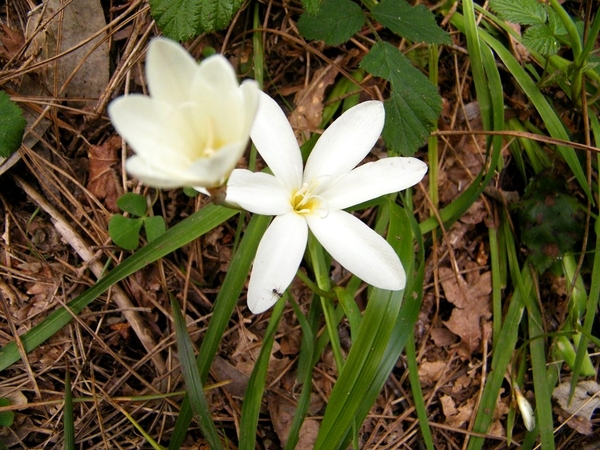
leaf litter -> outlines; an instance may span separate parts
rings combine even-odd
[[[70,2],[46,1],[24,30],[27,17],[21,10],[21,21],[8,21],[7,10],[20,2],[1,7],[2,21],[0,58],[11,78],[4,86],[21,96],[29,115],[24,162],[2,175],[1,204],[3,231],[0,253],[1,296],[9,311],[0,310],[0,344],[13,340],[9,320],[20,334],[45,317],[58,302],[66,302],[96,280],[71,245],[66,243],[46,211],[38,212],[26,193],[8,176],[13,171],[45,189],[47,198],[79,230],[94,258],[116,261],[124,257],[110,243],[105,229],[116,199],[124,189],[151,193],[133,182],[122,183],[121,144],[103,115],[103,104],[116,92],[145,89],[140,69],[151,28],[151,17],[142,2],[114,2],[107,11],[105,2],[91,1],[82,9],[81,0]],[[212,302],[230,262],[236,223],[231,221],[121,284],[143,326],[138,331],[126,332],[128,321],[110,291],[98,299],[74,322],[28,356],[28,362],[13,365],[0,380],[0,396],[18,393],[22,407],[12,428],[0,430],[0,440],[11,449],[25,441],[30,448],[56,447],[56,430],[63,430],[58,408],[47,402],[64,392],[63,377],[67,359],[72,373],[78,374],[73,387],[75,396],[106,395],[116,397],[153,394],[182,388],[169,327],[168,293],[173,292],[186,307],[186,321],[197,345],[210,319]],[[457,448],[463,445],[485,380],[491,319],[490,298],[491,287],[486,226],[497,203],[484,195],[427,251],[425,297],[415,332],[421,384],[437,448]],[[266,67],[271,77],[264,89],[275,96],[275,86],[288,96],[291,120],[301,142],[320,125],[325,100],[333,85],[360,62],[361,45],[336,48],[330,65],[317,42],[306,48],[277,34],[265,34]],[[211,368],[211,382],[223,381],[226,385],[209,391],[212,412],[228,435],[235,435],[247,382],[260,349],[269,315],[250,316],[242,299],[220,344],[219,353]],[[282,320],[273,349],[258,434],[259,448],[281,448],[286,442],[301,386],[296,383],[297,358],[303,333],[290,310]],[[360,448],[416,448],[421,444],[405,361],[400,359],[358,434]],[[464,191],[485,164],[485,137],[440,139],[440,207],[448,204]],[[445,102],[439,129],[482,129],[478,107],[469,88],[465,54],[447,54],[439,82]],[[98,402],[80,403],[77,439],[99,447],[145,445],[133,426],[98,396]],[[297,448],[312,448],[337,372],[331,351],[327,348],[315,367],[310,407]],[[579,384],[576,399],[567,407],[564,383],[554,392],[562,419],[584,434],[593,431],[598,389],[592,384]],[[180,400],[121,404],[153,437],[168,443]],[[248,59],[248,50],[234,23],[230,35],[216,33],[190,43],[193,55],[199,57],[204,47],[213,46],[241,64]],[[190,198],[178,192],[158,192],[155,213],[164,215],[171,226],[192,213],[204,200]],[[505,425],[512,399],[505,389],[498,400],[489,436],[507,436]],[[293,34],[294,10],[274,3],[269,25]],[[371,77],[362,86],[364,99],[385,95],[390,86]],[[428,185],[415,189],[414,203],[420,220],[428,217],[429,206],[424,195]],[[164,368],[141,343],[140,333],[149,334],[165,359]],[[311,293],[294,285],[289,292],[305,312]],[[192,429],[187,442],[191,448],[204,445],[201,435]],[[109,54],[105,24],[114,26],[114,42]],[[118,14],[129,6],[132,22],[122,21]],[[340,335],[351,336],[347,322],[340,323]],[[356,303],[365,306],[366,294],[360,290]],[[376,212],[367,210],[362,220],[370,221]],[[54,37],[61,33],[65,37],[59,46]],[[65,5],[64,14],[51,15]],[[12,18],[20,13],[11,9]]]

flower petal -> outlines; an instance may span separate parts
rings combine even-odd
[[[327,201],[328,206],[333,209],[343,209],[377,197],[409,188],[421,181],[428,169],[425,163],[415,158],[403,157],[392,157],[365,164],[354,169],[321,194]]]
[[[168,189],[180,187],[182,186],[180,177],[176,178],[170,177],[163,171],[149,164],[146,160],[134,155],[126,160],[125,166],[128,173],[139,180],[146,185],[164,189]]]
[[[305,167],[303,181],[309,183],[314,180],[324,177],[335,177],[348,173],[367,155],[379,138],[385,119],[385,111],[382,103],[378,101],[366,101],[348,110],[327,128],[317,142],[308,159]]]
[[[308,234],[308,229],[305,219],[294,213],[289,213],[275,218],[265,233],[258,247],[248,287],[247,299],[249,310],[255,314],[263,312],[271,307],[279,298],[278,293],[283,293],[291,283],[297,271],[303,256],[306,246]]]
[[[169,113],[173,113],[173,109],[168,105],[141,95],[130,95],[125,97],[121,97],[111,102],[108,108],[108,112],[114,127],[117,131],[142,158],[155,160],[157,165],[165,164],[169,165],[190,164],[184,150],[187,146],[185,138],[181,133],[173,133],[168,120]]]
[[[353,215],[340,210],[332,210],[325,219],[314,216],[306,217],[310,229],[329,254],[348,270],[369,284],[382,289],[395,290],[400,290],[404,288],[406,283],[406,274],[398,256],[389,244],[382,237]]]
[[[291,191],[300,188],[302,179],[302,157],[296,139],[289,123],[281,108],[271,97],[261,92],[260,95],[258,111],[250,135],[257,149],[275,176]]]
[[[153,38],[148,48],[146,63],[146,74],[151,97],[172,104],[178,104],[190,101],[191,87],[198,65],[194,59],[182,46],[171,40],[163,37]]]
[[[244,169],[237,169],[232,172],[227,184],[227,190],[226,201],[253,213],[265,215],[280,215],[291,211],[290,193],[281,183],[277,178],[272,175],[261,172],[254,173]]]

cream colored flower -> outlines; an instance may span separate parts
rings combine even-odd
[[[312,151],[304,169],[300,151],[293,132],[283,112],[273,99],[261,93],[258,113],[251,132],[251,137],[259,152],[272,171],[273,175],[238,169],[233,171],[228,183],[226,200],[256,214],[276,216],[260,242],[254,262],[247,295],[249,309],[254,313],[260,313],[271,307],[293,280],[305,251],[309,229],[332,257],[348,270],[371,285],[384,289],[402,290],[406,283],[406,275],[398,256],[385,239],[344,209],[380,196],[405,189],[419,182],[428,170],[426,164],[415,158],[393,157],[355,167],[366,156],[378,139],[384,124],[385,116],[383,104],[377,101],[364,102],[348,110],[323,133]]]
[[[239,86],[233,67],[221,54],[208,57],[198,64],[183,47],[166,38],[154,38],[149,45],[146,62],[146,73],[150,96],[134,94],[118,98],[109,105],[108,112],[115,128],[133,149],[137,153],[126,161],[126,168],[129,173],[148,185],[160,188],[172,188],[190,186],[217,187],[225,182],[246,148],[250,129],[256,112],[260,90],[254,80],[246,80]]]

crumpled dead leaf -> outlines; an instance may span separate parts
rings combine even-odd
[[[491,317],[490,300],[490,294],[492,289],[491,280],[491,272],[485,272],[475,279],[473,283],[469,286],[462,276],[456,275],[450,268],[440,268],[440,279],[447,300],[455,306],[448,321],[443,322],[448,329],[461,338],[461,352],[462,357],[468,357],[479,348],[482,335],[482,319],[486,321]]]
[[[86,186],[90,193],[100,200],[104,200],[104,204],[109,211],[115,213],[119,211],[116,201],[122,195],[122,188],[116,170],[112,167],[119,163],[118,152],[121,145],[121,138],[115,135],[99,146],[91,145],[88,152],[89,160],[89,178]]]
[[[552,395],[566,414],[561,414],[564,416],[571,415],[576,416],[566,423],[581,434],[588,435],[593,435],[593,427],[591,419],[596,409],[600,407],[600,386],[597,382],[589,380],[585,380],[577,383],[570,404],[569,402],[571,385],[569,380],[558,385],[554,390]]]
[[[295,100],[296,108],[290,115],[289,120],[292,127],[296,132],[296,137],[301,144],[306,141],[312,131],[318,128],[322,120],[323,108],[324,108],[323,101],[327,87],[333,84],[338,73],[337,65],[343,57],[339,56],[333,63],[316,70],[310,84],[303,89],[296,93]]]

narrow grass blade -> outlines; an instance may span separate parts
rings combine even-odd
[[[205,382],[212,362],[235,307],[238,301],[246,280],[260,240],[272,218],[266,216],[254,215],[250,221],[238,248],[232,259],[227,273],[215,301],[215,307],[200,349],[197,360],[202,382]],[[182,402],[180,410],[169,445],[169,449],[174,450],[181,447],[185,439],[189,425],[192,419],[192,411],[187,396]]]
[[[237,211],[213,205],[209,205],[185,219],[121,263],[92,287],[67,304],[68,309],[60,308],[51,314],[39,324],[34,327],[21,337],[22,345],[28,353],[44,342],[69,323],[73,316],[78,314],[88,305],[111,286],[140,269],[201,236],[235,215]],[[15,341],[9,343],[0,349],[0,371],[4,370],[17,361],[20,356]]]
[[[64,424],[64,450],[75,450],[75,430],[74,421],[73,398],[71,387],[70,375],[67,364],[67,369],[65,372],[64,416],[63,420]]]
[[[256,446],[256,433],[261,404],[266,382],[268,366],[276,333],[286,302],[286,294],[274,305],[271,316],[263,341],[260,353],[253,370],[245,393],[240,423],[240,435],[239,450],[254,450]]]
[[[407,366],[411,387],[412,398],[414,403],[421,432],[425,445],[428,450],[434,450],[433,436],[428,421],[428,416],[422,392],[420,383],[414,338],[414,334],[410,334],[406,347],[406,352]]]
[[[182,372],[191,406],[195,416],[199,423],[202,433],[207,440],[212,450],[216,450],[223,449],[219,435],[212,418],[194,355],[193,345],[187,331],[186,323],[179,305],[175,298],[171,296],[171,304],[177,343],[178,354]]]
[[[366,310],[362,319],[357,337],[350,351],[343,370],[334,387],[329,400],[315,446],[315,450],[331,450],[343,447],[354,424],[360,424],[364,416],[373,403],[372,390],[378,393],[381,387],[373,381],[382,367],[387,367],[391,355],[387,352],[389,343],[400,313],[404,291],[386,291],[373,288]],[[414,256],[412,233],[409,217],[402,209],[389,204],[385,206],[392,208],[387,241],[395,248],[406,267],[407,272],[411,278]],[[399,355],[401,349],[394,349]]]

